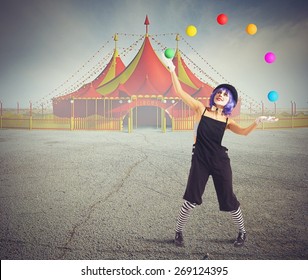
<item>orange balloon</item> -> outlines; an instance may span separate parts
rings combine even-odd
[[[249,35],[253,35],[257,33],[257,26],[254,24],[251,23],[247,25],[246,30],[246,31]]]

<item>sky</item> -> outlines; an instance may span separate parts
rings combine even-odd
[[[113,34],[119,33],[118,49],[124,63],[128,65],[139,49],[142,43],[141,36],[145,34],[144,20],[147,14],[150,20],[149,33],[166,47],[176,47],[174,34],[179,33],[182,38],[178,47],[193,64],[188,64],[200,79],[211,84],[204,72],[218,83],[228,82],[234,85],[245,100],[254,100],[257,104],[264,102],[265,106],[271,108],[274,104],[267,99],[268,92],[275,89],[278,93],[277,107],[288,108],[292,102],[296,102],[298,108],[308,108],[308,95],[304,87],[308,71],[308,2],[303,0],[266,0],[262,1],[240,0],[111,0],[1,0],[0,21],[0,100],[5,108],[15,108],[18,101],[20,108],[28,108],[30,100],[37,107],[42,103],[50,106],[50,98],[66,94],[80,84],[94,79],[98,75],[88,76],[89,71],[94,67],[103,67],[109,60],[114,47]],[[258,32],[252,36],[246,33],[245,29],[248,23],[257,24]],[[217,14],[225,13],[229,19],[227,25],[219,25],[216,21]],[[277,60],[270,65],[263,60],[266,52],[274,52]],[[189,37],[185,32],[187,25],[195,25],[198,31],[197,36]],[[128,53],[124,51],[137,40],[138,44]]]

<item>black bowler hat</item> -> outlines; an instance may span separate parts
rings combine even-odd
[[[213,92],[217,90],[217,89],[224,88],[228,89],[231,93],[235,102],[236,105],[238,100],[238,95],[237,91],[232,85],[228,84],[221,84],[217,86],[213,91]]]

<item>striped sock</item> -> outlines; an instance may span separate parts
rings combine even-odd
[[[196,205],[191,203],[187,201],[185,201],[182,206],[180,210],[179,216],[178,216],[176,228],[176,232],[182,232],[187,222],[190,215],[192,209],[195,208]]]
[[[244,221],[240,207],[237,210],[233,211],[231,211],[231,215],[234,222],[237,227],[238,227],[239,231],[239,232],[246,233],[245,227],[244,225]]]

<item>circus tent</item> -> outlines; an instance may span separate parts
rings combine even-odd
[[[146,28],[143,43],[138,52],[126,68],[119,55],[116,46],[112,57],[108,64],[97,78],[74,92],[57,98],[53,100],[54,114],[60,117],[67,117],[72,116],[72,102],[74,109],[74,117],[86,117],[94,114],[116,118],[124,118],[133,113],[138,111],[139,120],[145,121],[149,118],[150,112],[161,110],[159,116],[160,120],[166,116],[170,124],[173,117],[189,117],[194,114],[178,97],[172,85],[171,76],[168,70],[161,60],[160,53],[155,52],[150,41],[151,36],[148,33],[148,29],[149,21],[147,16],[145,22]],[[178,47],[179,35],[176,35],[177,46],[173,62],[176,67],[176,72],[183,88],[188,93],[195,98],[200,100],[204,105],[208,106],[209,98],[213,88],[196,77],[186,64],[182,57]]]

